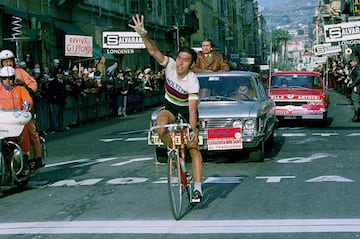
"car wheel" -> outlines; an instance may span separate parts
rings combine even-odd
[[[157,162],[162,163],[167,163],[168,158],[166,149],[162,148],[156,148],[155,151],[155,155]]]
[[[262,141],[255,150],[250,152],[249,155],[249,160],[252,162],[263,162],[264,160],[264,142]]]

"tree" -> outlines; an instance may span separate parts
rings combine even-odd
[[[280,57],[280,62],[283,63],[283,60],[286,65],[287,46],[287,42],[292,38],[288,31],[283,29],[278,29],[273,33],[272,37],[273,45],[273,52],[278,54]],[[282,43],[284,43],[284,52],[282,52],[282,48],[281,47]],[[284,56],[285,60],[285,62],[283,58],[281,57]]]

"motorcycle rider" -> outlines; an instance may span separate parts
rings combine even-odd
[[[16,73],[16,80],[18,80],[17,84],[22,84],[30,93],[30,95],[35,93],[38,88],[36,80],[29,74],[21,68],[16,66],[15,61],[15,57],[12,51],[8,50],[1,50],[0,55],[1,67],[9,66],[13,67]],[[28,134],[30,138],[30,143],[33,148],[34,153],[34,157],[31,162],[36,165],[37,168],[43,167],[45,165],[42,160],[42,156],[40,138],[33,120],[26,124],[25,128],[28,130]]]
[[[10,66],[5,66],[0,69],[0,82],[1,80],[0,89],[0,110],[23,110],[23,102],[28,101],[30,104],[30,110],[33,103],[32,99],[29,93],[25,87],[18,85],[14,85],[15,77],[15,69]],[[17,141],[20,146],[23,150],[26,158],[28,159],[30,155],[30,140],[28,132],[28,128],[24,127],[21,135],[17,137]]]

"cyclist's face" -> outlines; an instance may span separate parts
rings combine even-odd
[[[4,59],[4,61],[3,59],[1,63],[3,67],[6,66],[13,66],[13,60],[11,59]]]
[[[179,53],[176,59],[176,70],[178,75],[181,76],[186,75],[189,71],[191,67],[192,63],[192,57],[189,53],[185,52],[179,52]]]

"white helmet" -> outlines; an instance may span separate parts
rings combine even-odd
[[[11,58],[15,58],[15,57],[12,51],[8,50],[2,50],[0,53],[0,60],[10,59]]]
[[[0,71],[0,77],[10,77],[15,76],[15,69],[13,67],[9,66],[5,66],[1,68]]]

